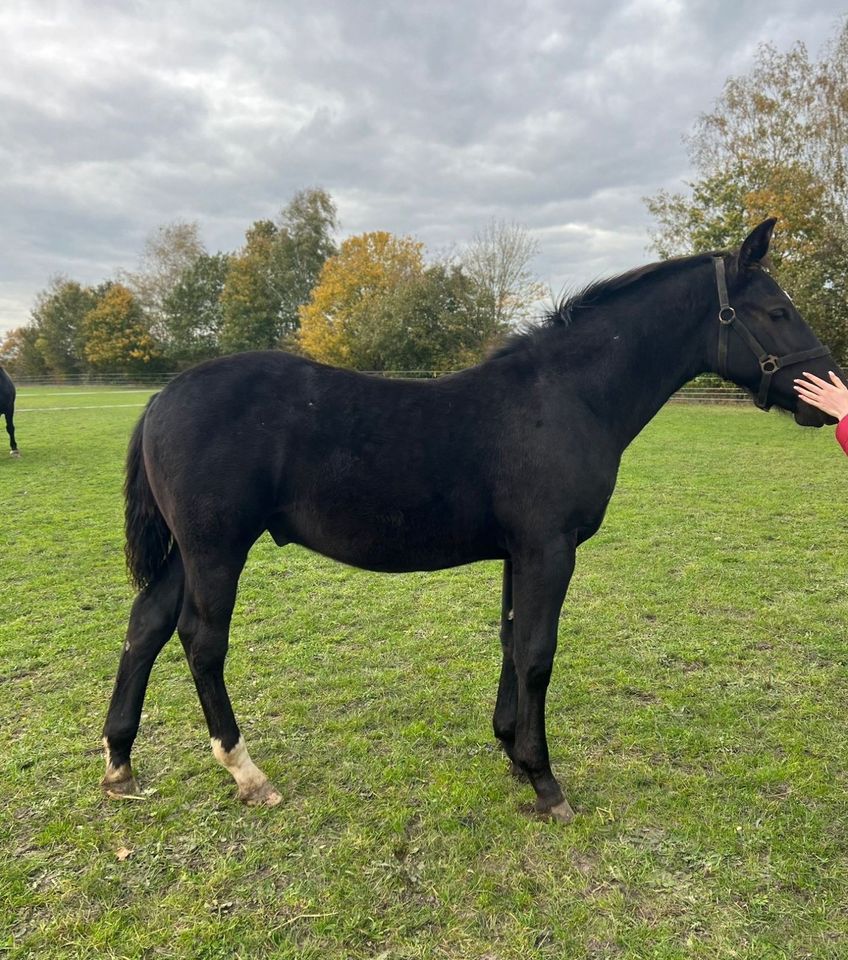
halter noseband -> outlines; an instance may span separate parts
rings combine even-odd
[[[829,355],[828,348],[821,346],[779,357],[768,353],[742,320],[738,318],[734,309],[729,303],[726,281],[724,258],[714,257],[720,309],[719,308],[718,374],[725,379],[729,379],[727,366],[730,330],[733,326],[745,341],[757,359],[762,373],[759,392],[755,402],[758,407],[765,410],[769,409],[768,396],[773,375],[780,369],[803,362],[807,360]]]

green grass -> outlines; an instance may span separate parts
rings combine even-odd
[[[489,730],[498,675],[499,565],[483,564],[436,574],[385,576],[349,569],[296,549],[257,543],[242,580],[228,667],[229,688],[251,752],[285,794],[276,809],[249,810],[236,803],[234,783],[212,758],[198,702],[177,640],[167,646],[154,670],[134,759],[147,801],[116,803],[100,799],[100,734],[131,598],[122,563],[120,487],[124,449],[145,393],[23,389],[17,418],[21,460],[0,456],[0,570],[0,954],[11,957],[372,958],[568,958],[843,958],[848,956],[848,698],[845,585],[846,465],[830,431],[802,431],[787,417],[711,407],[668,407],[627,452],[605,526],[582,550],[563,618],[548,711],[552,760],[579,818],[566,828],[527,815],[531,791],[511,781]]]

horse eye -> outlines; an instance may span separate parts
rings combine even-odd
[[[788,309],[782,307],[774,310],[770,311],[770,318],[774,321],[789,320],[790,316]]]

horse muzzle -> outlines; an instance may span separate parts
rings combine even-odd
[[[794,411],[794,418],[797,425],[805,427],[821,427],[827,425],[833,425],[838,422],[835,418],[811,406],[803,401],[799,400]]]

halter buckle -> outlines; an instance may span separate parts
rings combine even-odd
[[[731,306],[721,307],[718,317],[720,323],[726,325],[733,323],[736,318],[736,314],[735,309]]]
[[[776,372],[780,367],[780,359],[772,354],[760,360],[760,366],[763,373],[772,374]]]

